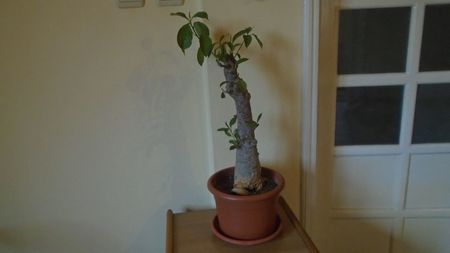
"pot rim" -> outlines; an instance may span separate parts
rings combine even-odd
[[[240,195],[229,194],[218,190],[212,182],[214,178],[218,176],[218,174],[223,173],[228,170],[234,170],[234,166],[232,166],[215,172],[208,180],[208,183],[207,183],[209,191],[215,196],[218,197],[234,201],[259,201],[265,199],[270,198],[280,193],[284,187],[285,181],[282,175],[278,172],[274,170],[265,167],[261,167],[261,169],[272,173],[272,177],[277,184],[277,186],[273,189],[271,191],[260,194],[242,196]]]

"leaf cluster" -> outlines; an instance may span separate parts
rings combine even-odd
[[[263,44],[257,35],[251,31],[254,29],[252,27],[248,27],[239,31],[233,35],[222,35],[218,41],[213,42],[211,38],[209,28],[204,22],[204,20],[208,20],[208,13],[201,11],[191,15],[191,13],[186,14],[181,12],[171,13],[171,15],[181,17],[187,21],[179,30],[177,34],[177,43],[184,54],[185,50],[191,47],[194,36],[199,40],[199,47],[197,50],[197,60],[200,65],[204,64],[204,59],[212,55],[215,57],[219,64],[225,65],[231,60],[236,66],[249,60],[248,58],[242,57],[239,51],[244,47],[249,47],[253,41],[256,41],[262,49]]]
[[[241,64],[249,60],[249,59],[241,56],[240,51],[243,47],[248,48],[254,41],[262,48],[263,44],[257,35],[253,31],[253,27],[248,27],[239,31],[232,35],[228,34],[221,35],[219,40],[215,42],[211,39],[210,30],[204,21],[208,19],[208,15],[205,11],[200,11],[191,16],[190,12],[186,14],[182,12],[171,13],[172,16],[179,16],[187,22],[178,30],[177,37],[177,43],[183,53],[192,46],[192,42],[195,36],[199,43],[197,51],[197,61],[201,66],[204,62],[204,60],[212,55],[221,67],[231,66],[236,69]],[[237,116],[234,115],[229,122],[225,122],[225,127],[219,128],[218,131],[224,132],[225,135],[229,137],[230,150],[239,149],[241,146],[241,140],[236,127]],[[225,81],[220,83],[221,94],[221,98],[225,98],[225,94],[228,94],[227,90],[222,87],[226,84],[235,85],[241,90],[247,90],[247,84],[243,79],[239,77],[232,83]],[[257,129],[262,114],[259,114],[256,121],[245,122],[253,129]]]
[[[230,146],[229,148],[230,150],[239,149],[241,146],[240,138],[239,134],[237,130],[238,129],[233,126],[235,125],[237,120],[237,116],[235,114],[230,120],[229,122],[225,122],[225,127],[224,127],[217,129],[217,131],[222,132],[228,137],[230,138],[229,141]],[[251,121],[246,123],[249,124],[251,128],[255,129],[259,126],[259,122],[262,116],[261,112],[257,117],[257,121]]]
[[[232,150],[240,148],[240,137],[237,130],[234,126],[237,120],[237,116],[235,114],[230,120],[229,122],[225,122],[225,127],[224,127],[217,129],[217,131],[222,132],[224,132],[225,135],[229,137],[229,142],[230,146],[229,149]]]

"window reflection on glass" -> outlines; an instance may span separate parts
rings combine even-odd
[[[413,143],[437,143],[450,142],[450,83],[445,83],[441,84],[433,84],[419,85],[417,92],[415,113],[414,120]]]
[[[398,144],[399,139],[403,93],[403,85],[396,85],[394,86],[356,87],[350,87],[338,88],[337,93],[336,125],[335,138],[335,145],[359,145],[382,144]]]
[[[400,7],[398,8],[353,9],[341,10],[340,15],[339,39],[338,62],[338,74],[388,73],[405,71],[410,18],[410,7]]]
[[[420,62],[420,71],[431,71],[450,70],[450,4],[446,4],[444,5],[427,5],[425,11],[421,51]]]

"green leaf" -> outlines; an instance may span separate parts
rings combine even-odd
[[[202,65],[204,61],[205,56],[204,55],[201,49],[199,48],[198,47],[197,56],[197,60],[200,66],[202,66]]]
[[[263,48],[263,44],[256,34],[253,34],[253,35],[257,41],[260,47]]]
[[[229,137],[231,137],[231,134],[228,128],[225,132],[225,134]]]
[[[249,34],[247,33],[251,32],[252,28],[250,27],[248,27],[244,29],[235,34],[232,39],[233,42],[241,36],[245,34]]]
[[[225,98],[225,93],[223,92],[221,92],[221,97],[222,99]]]
[[[193,33],[189,24],[184,24],[179,30],[177,36],[177,41],[179,46],[183,52],[184,54],[185,50],[185,49],[189,48],[192,44]]]
[[[216,130],[219,131],[224,131],[224,132],[229,130],[227,129],[229,128],[220,128]]]
[[[248,58],[243,58],[239,59],[236,63],[238,65],[249,60]]]
[[[260,113],[257,118],[257,119],[258,124],[262,116],[262,113]]]
[[[193,18],[197,18],[195,17],[199,18],[208,19],[208,15],[207,12],[203,11],[202,11],[195,13],[193,16]]]
[[[229,147],[229,150],[233,150],[237,148],[235,145],[233,145]]]
[[[253,129],[255,129],[260,125],[258,123],[254,121],[250,121],[249,123],[248,121],[248,125]]]
[[[185,18],[187,21],[188,19],[188,18],[184,13],[180,12],[175,12],[177,13],[172,13],[169,15],[174,16],[179,16]]]
[[[246,48],[247,47],[251,44],[252,40],[252,36],[248,35],[244,35],[243,37]]]
[[[212,48],[212,41],[209,35],[203,34],[200,37],[200,47],[203,53],[206,57],[210,56],[213,46]]]
[[[239,134],[237,129],[235,129],[233,133],[233,134],[235,138],[235,139],[239,140],[240,139]]]
[[[231,118],[230,123],[230,127],[234,125],[235,124],[237,119],[237,115],[235,115]]]
[[[209,29],[204,23],[200,22],[194,22],[194,24],[193,25],[195,30],[199,36],[202,36],[204,34],[209,36],[210,32],[209,33]]]

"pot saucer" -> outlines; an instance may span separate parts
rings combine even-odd
[[[216,214],[211,224],[211,226],[212,230],[216,237],[217,237],[222,240],[232,244],[239,245],[248,246],[260,244],[269,241],[273,239],[278,235],[279,235],[282,230],[282,226],[280,217],[277,214],[277,218],[276,223],[277,227],[275,231],[267,236],[262,238],[251,240],[242,240],[227,236],[227,235],[223,233],[219,226],[218,218]]]

